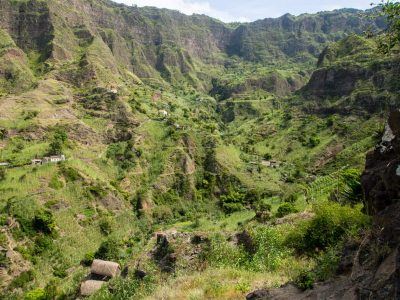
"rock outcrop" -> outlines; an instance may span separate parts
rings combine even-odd
[[[356,35],[352,35],[326,47],[319,57],[318,69],[314,71],[308,83],[301,89],[299,93],[303,102],[308,103],[308,111],[324,115],[337,113],[342,115],[355,114],[369,116],[373,113],[380,113],[398,107],[400,102],[398,95],[400,88],[399,76],[400,72],[400,61],[398,55],[386,56],[380,56],[376,49],[376,45],[368,39]]]
[[[364,189],[366,201],[366,208],[370,214],[377,214],[396,202],[400,199],[400,111],[396,110],[391,113],[381,142],[376,148],[367,155],[366,169],[362,177],[362,181]]]

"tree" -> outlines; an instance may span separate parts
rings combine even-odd
[[[397,1],[387,0],[386,1],[382,0],[382,2],[379,6],[381,9],[382,15],[387,18],[388,26],[386,32],[380,37],[379,42],[379,48],[381,52],[385,53],[389,53],[395,46],[399,44],[400,40],[400,2]]]
[[[53,135],[52,140],[50,143],[49,148],[49,154],[52,155],[58,155],[62,154],[62,150],[64,145],[68,138],[67,134],[64,129],[59,128],[57,129],[56,129]]]

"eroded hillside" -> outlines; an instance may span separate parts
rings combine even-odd
[[[0,164],[0,285],[5,299],[73,299],[79,296],[79,286],[88,274],[88,267],[94,258],[117,261],[124,269],[122,277],[112,280],[93,299],[146,298],[241,299],[251,290],[279,285],[299,277],[304,270],[314,269],[320,262],[335,267],[343,239],[357,236],[358,230],[368,228],[369,220],[360,210],[360,176],[366,153],[379,139],[388,109],[399,104],[398,55],[378,55],[375,39],[359,36],[366,28],[379,29],[386,25],[380,18],[364,18],[372,12],[345,10],[296,17],[288,15],[241,25],[226,24],[205,16],[187,16],[174,11],[124,6],[101,0],[82,1],[0,0]],[[335,235],[305,244],[311,231],[316,230],[321,219],[334,225]],[[335,270],[327,268],[317,269],[317,280],[327,279]]]

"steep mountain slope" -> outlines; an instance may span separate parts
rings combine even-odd
[[[286,15],[275,20],[268,19],[235,27],[204,16],[187,16],[174,11],[123,6],[104,0],[0,0],[0,153],[0,288],[6,299],[76,298],[80,284],[88,273],[88,266],[95,257],[117,261],[127,268],[124,277],[114,281],[93,298],[159,298],[163,295],[187,297],[186,286],[190,285],[193,298],[242,298],[249,290],[264,286],[279,285],[295,277],[300,269],[316,262],[312,255],[300,259],[285,242],[287,233],[295,230],[300,223],[325,213],[328,197],[345,203],[349,182],[358,182],[365,152],[375,144],[387,105],[398,104],[397,56],[378,58],[374,41],[351,35],[362,32],[365,26],[383,27],[381,20],[363,19],[359,11],[345,10],[295,17]],[[344,227],[366,228],[367,220],[358,207],[335,206],[347,218]],[[52,154],[67,159],[57,164],[31,165]],[[319,60],[318,70],[313,73],[319,52],[330,42],[349,36],[325,49]],[[322,209],[313,208],[314,199],[321,200]],[[352,81],[341,82],[341,74],[348,74]],[[167,290],[166,281],[179,289]],[[327,111],[336,114],[326,119]]]
[[[124,66],[122,73],[129,71],[142,78],[162,78],[169,82],[174,83],[184,80],[195,86],[209,86],[214,69],[205,66],[217,67],[214,72],[220,71],[228,55],[237,55],[251,61],[269,62],[274,59],[276,63],[291,59],[301,62],[297,57],[302,55],[306,57],[303,63],[308,63],[317,57],[324,44],[340,39],[350,32],[360,33],[368,26],[375,28],[382,26],[379,22],[368,21],[360,15],[360,11],[345,10],[315,15],[306,15],[295,17],[286,15],[276,20],[268,19],[240,26],[234,29],[218,21],[205,16],[186,16],[177,12],[147,8],[137,8],[118,5],[108,1],[84,1],[76,0],[67,2],[57,1],[12,1],[2,0],[1,5],[3,18],[0,25],[9,32],[18,46],[26,52],[37,51],[43,61],[51,56],[56,62],[75,59],[94,47],[102,47],[106,52],[111,50],[112,58],[106,67],[114,67],[113,74],[116,66]]]
[[[379,18],[372,21],[365,18],[366,12],[350,9],[344,9],[331,12],[323,12],[316,15],[310,15],[306,14],[296,17],[288,14],[276,19],[267,19],[254,22],[246,25],[242,25],[234,31],[228,49],[228,53],[240,56],[248,60],[253,60],[265,62],[271,61],[271,59],[277,60],[290,58],[300,62],[309,62],[320,53],[326,43],[337,41],[344,37],[346,34],[353,33],[360,34],[370,26],[372,26],[372,30],[384,26]]]

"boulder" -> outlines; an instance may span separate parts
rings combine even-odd
[[[102,286],[106,283],[103,281],[92,280],[89,280],[85,281],[81,284],[80,291],[81,296],[90,296],[92,295],[102,288]]]
[[[120,273],[120,268],[119,264],[114,262],[106,261],[95,259],[92,264],[91,269],[91,273],[97,275],[104,276],[112,278],[117,277]]]

